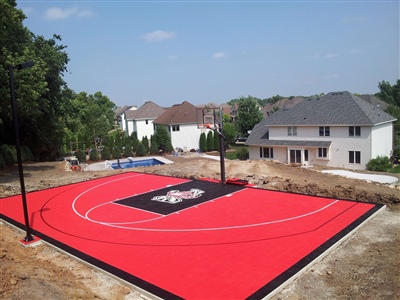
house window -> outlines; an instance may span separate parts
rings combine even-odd
[[[320,126],[319,129],[319,136],[330,136],[330,127],[328,126]]]
[[[328,156],[328,148],[318,148],[318,157],[321,158],[327,158]]]
[[[288,129],[288,136],[297,136],[297,127],[293,126],[290,126],[286,129]]]
[[[361,136],[361,127],[359,126],[350,126],[349,129],[349,136]]]
[[[148,125],[148,120],[147,121],[146,119],[145,124]]]
[[[361,152],[359,151],[349,151],[349,163],[354,164],[360,164],[361,162]]]
[[[180,131],[180,129],[179,125],[173,125],[172,127],[172,131]]]
[[[273,148],[265,147],[260,147],[260,157],[263,158],[268,158],[272,159],[273,157]]]

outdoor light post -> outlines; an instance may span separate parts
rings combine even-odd
[[[14,127],[15,133],[18,168],[20,180],[21,192],[23,206],[23,210],[25,222],[26,230],[26,236],[24,239],[25,243],[34,240],[29,223],[28,212],[25,189],[23,170],[22,166],[21,151],[18,120],[17,107],[15,96],[14,79],[13,69],[19,70],[28,68],[34,65],[34,61],[30,61],[14,66],[9,66],[9,70],[10,90],[12,106]]]

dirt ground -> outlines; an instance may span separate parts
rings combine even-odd
[[[304,168],[271,162],[259,161],[226,161],[226,178],[237,177],[247,180],[261,188],[367,202],[381,203],[387,205],[386,209],[369,221],[338,247],[307,270],[277,294],[273,296],[273,300],[282,299],[400,299],[400,184],[386,185],[321,173],[322,168]],[[18,242],[25,234],[2,222],[0,226],[0,264],[1,270],[0,299],[148,299],[132,287],[100,272],[46,244],[25,248]],[[132,170],[99,171],[93,172],[71,172],[65,162],[40,163],[24,164],[24,173],[26,192],[33,191],[101,177]],[[196,156],[182,157],[167,157],[175,162],[174,164],[134,169],[141,172],[192,178],[220,178],[220,162]],[[17,166],[0,170],[0,196],[5,197],[21,193]]]

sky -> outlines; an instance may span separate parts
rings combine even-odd
[[[286,96],[308,96],[336,91],[346,91],[362,94],[373,94],[379,91],[378,85],[383,79],[393,85],[400,78],[399,49],[399,1],[308,0],[252,1],[168,1],[103,0],[91,1],[41,1],[17,0],[17,8],[21,8],[27,17],[23,24],[33,33],[49,39],[55,34],[60,35],[70,59],[64,78],[70,88],[77,93],[84,91],[90,94],[100,91],[118,106],[135,105],[139,107],[146,101],[152,101],[158,105],[166,107],[187,101],[195,105],[213,102],[219,104],[242,97],[252,96],[263,99],[277,95]]]

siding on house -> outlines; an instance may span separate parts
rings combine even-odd
[[[390,156],[392,152],[393,136],[393,122],[397,120],[379,108],[348,92],[334,92],[322,97],[306,99],[290,109],[282,109],[267,117],[255,126],[246,142],[249,147],[249,155],[251,159],[272,159],[287,163],[293,163],[305,165],[321,165],[354,169],[365,169],[366,162],[379,155]],[[273,157],[264,157],[259,148],[273,148],[268,153],[273,153]],[[357,135],[350,136],[350,127],[357,130]],[[320,127],[326,128],[320,136]],[[292,129],[289,136],[289,127]]]
[[[154,133],[154,128],[153,121],[158,117],[165,112],[166,109],[159,106],[151,101],[147,101],[140,107],[136,110],[130,110],[126,112],[126,119],[127,127],[126,131],[129,136],[134,132],[136,132],[138,140],[142,140],[144,136],[148,136],[148,140]]]
[[[184,103],[174,105],[168,109],[155,120],[154,119],[154,124],[159,124],[165,126],[170,134],[172,145],[174,149],[179,148],[188,150],[195,149],[197,150],[199,147],[199,142],[201,130],[197,128],[196,111],[196,107],[190,103],[186,101],[182,102]]]

